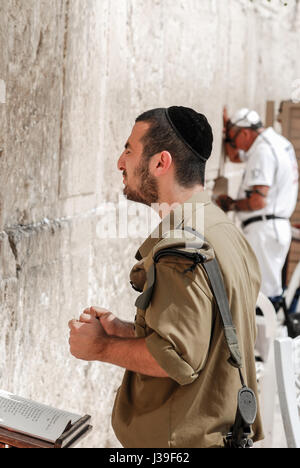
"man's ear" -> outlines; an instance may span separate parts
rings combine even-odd
[[[162,152],[157,154],[152,158],[153,164],[152,168],[153,174],[154,175],[158,176],[163,175],[169,170],[172,164],[173,160],[172,156],[171,155],[168,151],[164,151]]]

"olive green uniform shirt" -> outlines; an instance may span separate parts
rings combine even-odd
[[[199,264],[194,271],[186,271],[192,262],[171,256],[161,258],[156,265],[156,280],[150,304],[146,310],[137,309],[135,322],[136,336],[146,338],[147,348],[162,368],[166,371],[170,378],[159,378],[126,371],[122,384],[118,391],[113,411],[112,422],[116,436],[125,448],[203,448],[223,446],[223,437],[230,429],[234,421],[237,407],[237,394],[241,386],[238,370],[228,363],[229,354],[220,317],[203,267]],[[178,207],[163,222],[170,221],[170,229],[189,226],[203,233],[207,242],[202,248],[207,256],[215,254],[221,269],[243,359],[243,374],[247,385],[257,393],[254,347],[256,336],[255,309],[261,281],[258,263],[251,248],[242,234],[222,211],[210,201],[208,193],[204,191],[193,196],[184,206],[193,206],[183,213],[182,207]],[[151,235],[140,248],[136,258],[140,260],[131,273],[131,281],[142,290],[147,288],[146,274],[152,261],[156,246],[163,237],[155,238]],[[259,409],[256,421],[253,427],[254,442],[263,438]]]

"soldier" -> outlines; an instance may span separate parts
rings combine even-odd
[[[140,247],[136,255],[137,264],[132,269],[130,279],[136,290],[145,292],[138,298],[134,324],[122,321],[109,311],[98,307],[86,308],[79,321],[70,321],[70,352],[79,359],[107,362],[126,369],[123,381],[118,391],[113,411],[112,424],[117,437],[123,446],[129,448],[156,448],[223,447],[223,438],[234,422],[237,405],[237,392],[240,387],[239,372],[229,363],[222,322],[203,265],[194,263],[183,255],[171,253],[158,259],[160,248],[192,243],[191,234],[185,233],[183,239],[175,239],[162,233],[157,237],[151,235]],[[215,256],[220,266],[242,354],[243,373],[248,385],[257,393],[254,350],[255,336],[255,307],[260,287],[260,273],[255,255],[242,234],[221,210],[211,202],[209,194],[204,190],[205,165],[212,152],[213,137],[211,128],[205,116],[189,108],[173,107],[167,109],[154,109],[138,117],[118,163],[118,168],[124,175],[124,192],[128,199],[148,205],[166,203],[171,209],[165,214],[161,225],[168,225],[172,233],[189,228],[203,231],[198,220],[204,220],[205,240],[196,251],[209,261]],[[259,411],[253,429],[254,442],[263,438]],[[182,210],[187,205],[192,209]]]
[[[225,212],[235,210],[242,226],[243,232],[257,256],[262,274],[262,292],[269,297],[275,306],[281,303],[282,287],[282,271],[291,243],[291,227],[289,219],[295,209],[298,195],[298,166],[293,146],[288,140],[280,135],[272,128],[265,129],[258,114],[254,111],[244,108],[238,112],[229,120],[225,109],[224,120],[226,131],[226,150],[231,161],[235,163],[246,162],[245,172],[238,195],[238,199],[234,200],[226,195],[221,195],[217,202]]]

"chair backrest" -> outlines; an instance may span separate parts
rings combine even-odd
[[[287,308],[289,309],[291,305],[294,298],[296,292],[300,285],[300,262],[299,262],[291,278],[287,289],[285,292],[285,297]]]
[[[259,316],[256,316],[257,333],[256,350],[258,351],[264,362],[268,361],[270,349],[273,348],[273,343],[276,336],[277,324],[277,319],[275,310],[273,305],[269,299],[262,293],[260,291],[258,298],[256,306],[260,309],[263,314],[263,317]]]
[[[261,412],[265,436],[265,438],[260,445],[261,448],[272,448],[274,436],[274,417],[276,405],[276,386],[273,384],[276,379],[275,375],[274,354],[274,341],[276,337],[277,322],[276,313],[273,305],[270,301],[264,294],[260,293],[257,302],[257,304],[264,316],[256,316],[257,334],[255,349],[264,362],[257,362],[256,367],[259,390],[259,396]]]
[[[300,448],[300,336],[294,339],[287,337],[275,339],[275,362],[279,399],[284,428],[288,446],[288,448]]]

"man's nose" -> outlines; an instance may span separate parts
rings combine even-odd
[[[124,157],[123,158],[124,154],[123,152],[119,158],[117,165],[118,170],[123,171],[125,170],[125,166]]]

